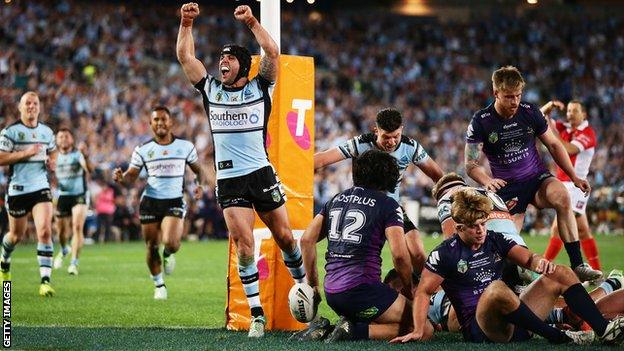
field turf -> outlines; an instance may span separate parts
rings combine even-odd
[[[272,331],[263,340],[248,340],[245,333],[224,330],[225,285],[227,241],[210,241],[206,242],[184,242],[178,255],[176,270],[173,275],[165,277],[170,299],[163,301],[153,301],[153,285],[145,264],[144,246],[141,242],[86,246],[80,265],[80,276],[68,276],[66,266],[61,270],[55,270],[52,279],[57,295],[52,298],[40,298],[37,293],[39,280],[34,245],[18,245],[12,259],[12,348],[22,350],[284,350],[438,350],[460,349],[465,350],[556,349],[589,349],[570,346],[551,346],[543,340],[534,340],[528,343],[502,346],[463,344],[458,334],[440,333],[430,343],[392,346],[382,342],[358,342],[329,345],[318,343],[293,343],[286,340],[289,333]],[[624,267],[624,258],[621,253],[624,246],[624,236],[597,236],[604,272]],[[536,252],[542,253],[548,239],[543,237],[525,237],[529,246]],[[324,302],[319,311],[332,320],[337,319]],[[391,262],[387,247],[384,251],[384,273],[390,268]],[[440,240],[427,237],[424,242],[428,251]],[[567,257],[562,251],[557,262],[567,263]]]

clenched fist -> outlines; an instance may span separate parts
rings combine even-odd
[[[250,7],[246,5],[237,6],[234,12],[234,17],[239,21],[246,24],[247,26],[251,26],[256,20],[252,13],[252,11]]]
[[[199,14],[199,5],[196,3],[187,3],[181,6],[181,22],[182,26],[187,27],[192,25],[193,21]]]

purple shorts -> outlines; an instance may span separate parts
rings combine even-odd
[[[398,296],[398,292],[382,282],[370,283],[361,284],[348,290],[338,293],[331,293],[325,292],[326,299],[329,306],[339,315],[347,317],[351,321],[359,321],[368,322],[373,321],[386,311],[396,300]]]

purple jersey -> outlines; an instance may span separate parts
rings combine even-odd
[[[333,199],[326,203],[320,214],[324,216],[322,228],[322,232],[327,234],[328,242],[326,257],[324,288],[326,292],[333,293],[342,292],[364,283],[373,283],[381,281],[381,251],[386,240],[385,233],[386,228],[393,226],[403,226],[403,213],[398,203],[384,193],[358,187],[352,187],[337,195]]]
[[[493,176],[509,182],[524,181],[535,177],[548,171],[538,153],[535,139],[547,131],[548,127],[547,123],[539,108],[532,104],[521,102],[515,115],[509,119],[502,118],[496,111],[493,103],[486,108],[477,112],[473,117],[467,131],[467,143],[472,144],[483,143],[483,150],[489,162]]]
[[[511,239],[498,232],[487,231],[486,239],[481,247],[474,251],[461,240],[457,233],[450,238],[444,241],[431,252],[425,264],[426,269],[444,278],[442,286],[457,313],[458,319],[463,329],[475,316],[478,302],[483,292],[493,281],[501,279],[505,258],[510,249],[517,244]]]

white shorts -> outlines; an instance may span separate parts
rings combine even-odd
[[[573,182],[567,181],[563,183],[567,189],[570,196],[571,201],[571,205],[573,212],[581,215],[586,213],[585,212],[589,197],[589,194],[587,195],[580,189],[575,186]]]

